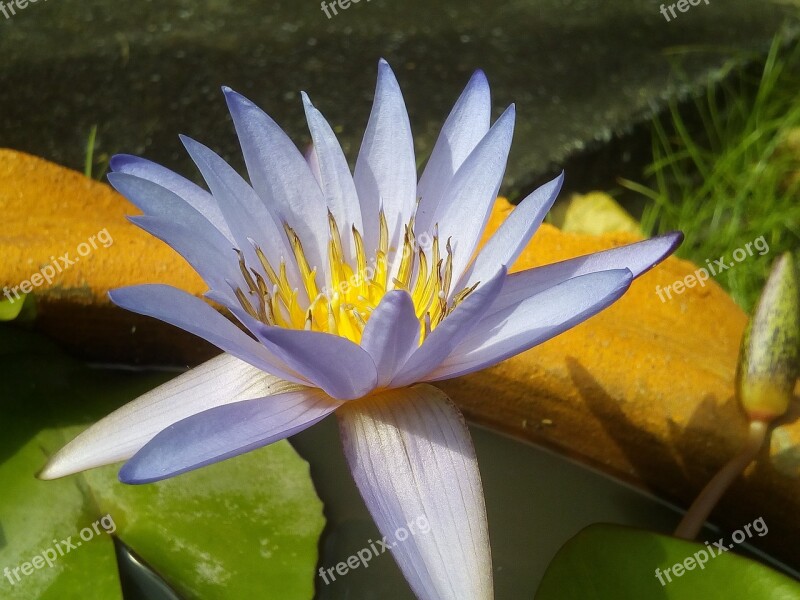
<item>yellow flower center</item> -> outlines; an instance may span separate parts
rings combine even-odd
[[[387,291],[395,289],[406,290],[411,296],[420,325],[420,343],[478,284],[459,292],[448,302],[452,273],[452,250],[448,239],[446,246],[446,259],[441,257],[438,233],[434,233],[430,246],[430,259],[425,253],[425,248],[418,244],[413,232],[414,218],[405,226],[401,260],[396,275],[388,282],[390,272],[387,222],[381,211],[378,249],[369,263],[362,237],[356,228],[351,228],[357,264],[351,266],[344,258],[340,234],[334,217],[329,213],[328,271],[330,278],[329,288],[319,289],[316,279],[317,271],[310,268],[298,236],[290,226],[284,226],[307,297],[311,299],[307,306],[300,306],[298,290],[292,288],[287,278],[285,261],[275,271],[260,248],[254,248],[267,279],[254,269],[248,268],[243,254],[238,250],[240,269],[249,290],[236,289],[235,293],[244,310],[253,317],[266,324],[288,328],[325,332],[344,337],[356,343],[360,342],[365,325]]]

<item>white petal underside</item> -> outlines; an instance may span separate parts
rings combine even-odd
[[[355,403],[347,403],[337,411],[344,451],[355,481],[369,510],[382,534],[393,544],[391,551],[414,592],[421,600],[490,600],[493,596],[491,557],[484,501],[477,461],[468,430],[459,412],[443,392],[431,386],[423,384],[370,397]]]
[[[88,428],[53,456],[38,477],[45,479],[52,479],[130,458],[158,433],[179,420],[220,405],[289,391],[301,387],[268,374],[228,354],[223,354],[181,375],[127,404]]]

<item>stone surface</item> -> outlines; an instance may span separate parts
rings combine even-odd
[[[742,443],[747,428],[745,416],[733,398],[733,381],[740,339],[747,317],[712,280],[663,303],[655,291],[694,272],[695,265],[672,257],[637,281],[620,301],[582,325],[492,369],[441,384],[472,421],[525,440],[548,446],[608,473],[647,488],[659,496],[685,505]],[[106,294],[109,288],[140,283],[171,283],[199,295],[205,290],[200,280],[175,252],[123,219],[136,210],[109,187],[40,159],[6,150],[0,152],[0,197],[4,226],[0,234],[0,286],[15,286],[57,257],[70,252],[105,228],[114,239],[107,249],[102,246],[37,290],[37,326],[74,352],[97,361],[194,364],[219,352],[207,344],[170,326],[111,307]],[[758,539],[777,557],[800,565],[800,553],[794,541],[800,533],[796,516],[800,510],[800,406],[796,403],[790,416],[773,432],[771,450],[765,450],[759,463],[727,494],[714,518],[735,529],[761,515],[779,534]],[[634,241],[637,237],[626,232],[594,236],[564,233],[544,224],[512,270],[528,268]],[[502,199],[497,201],[488,232],[494,230],[514,207]]]
[[[624,232],[641,235],[641,229],[639,223],[611,196],[603,192],[594,191],[587,194],[573,194],[568,201],[561,203],[552,209],[549,216],[550,222],[564,232],[598,235],[603,233]]]
[[[112,309],[106,292],[113,287],[157,281],[172,284],[197,294],[204,290],[202,281],[168,246],[129,223],[124,216],[138,214],[138,210],[108,186],[38,158],[0,149],[0,211],[4,226],[0,238],[1,300],[17,299],[16,290],[28,283],[34,290],[37,303],[37,325],[78,355],[106,361],[134,361],[152,364],[193,362],[210,357],[214,350],[184,338],[179,352],[166,341],[171,332],[147,318],[120,318],[119,311]],[[35,276],[44,274],[49,267],[56,272],[49,283]],[[129,341],[126,351],[113,339],[123,337]],[[79,255],[80,244],[89,244],[86,256]],[[95,235],[96,249],[89,241]],[[146,262],[136,259],[147,255]]]
[[[316,0],[279,0],[267,3],[257,0],[171,0],[124,2],[105,0],[61,0],[33,3],[9,19],[0,17],[0,143],[78,169],[83,163],[85,139],[92,124],[99,125],[99,151],[140,153],[188,173],[195,173],[177,139],[178,132],[195,136],[239,163],[238,150],[219,87],[226,83],[252,98],[286,127],[299,145],[308,139],[299,97],[303,88],[335,125],[353,162],[370,109],[378,57],[385,56],[396,69],[411,113],[421,161],[427,156],[443,119],[474,68],[484,68],[493,86],[495,115],[511,102],[517,102],[518,124],[505,191],[514,197],[573,157],[602,144],[661,108],[667,99],[702,90],[707,80],[719,77],[730,59],[765,51],[771,37],[788,17],[791,30],[797,25],[796,0],[717,0],[694,7],[667,23],[652,0],[376,0],[354,4],[328,20]],[[618,175],[583,171],[575,165],[566,186],[586,192],[599,184],[581,179]],[[675,78],[670,64],[682,61],[687,82]]]

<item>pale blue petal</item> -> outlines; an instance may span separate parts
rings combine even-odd
[[[144,212],[144,216],[128,217],[132,222],[159,238],[180,253],[207,283],[210,287],[220,289],[220,284],[227,278],[239,281],[241,276],[238,271],[233,243],[199,212],[173,192],[149,180],[125,173],[111,173],[107,176],[113,186]]]
[[[377,373],[376,368],[369,354],[358,345],[343,337],[315,331],[297,330],[265,325],[258,323],[251,330],[270,351],[296,372],[334,398],[341,400],[348,400],[362,397],[374,389],[377,382]]]
[[[158,481],[239,455],[289,437],[317,423],[337,408],[341,404],[329,398],[319,390],[308,389],[288,392],[267,397],[241,401],[209,409],[176,422],[160,432],[120,468],[119,478],[123,483],[138,484]]]
[[[228,297],[213,291],[205,295],[209,300],[217,302],[228,309],[246,330],[250,331],[273,356],[279,357],[291,372],[311,385],[325,389],[331,396],[344,400],[360,397],[375,388],[377,376],[374,364],[369,356],[363,349],[344,338],[323,333],[281,328],[267,325],[248,314],[237,300],[231,302]],[[333,360],[324,359],[321,354],[336,356]]]
[[[241,274],[235,266],[235,255],[232,247],[223,253],[215,244],[210,244],[200,238],[199,230],[183,222],[164,217],[142,216],[127,217],[133,223],[145,231],[166,243],[186,260],[211,289],[220,291],[231,299],[235,298],[231,293],[226,281],[231,280],[236,281],[238,285],[242,286]]]
[[[418,184],[419,205],[416,215],[416,232],[431,232],[433,228],[432,220],[456,172],[488,131],[490,123],[491,104],[489,84],[483,71],[479,70],[474,73],[445,122]]]
[[[304,154],[304,157],[314,177],[321,189],[322,189],[322,179],[319,162],[313,144],[309,144]]]
[[[563,172],[558,177],[538,188],[519,203],[511,212],[484,246],[479,251],[475,260],[464,275],[455,289],[463,289],[492,275],[500,264],[513,265],[520,253],[528,243],[552,206],[563,184]]]
[[[513,134],[515,112],[512,104],[496,122],[458,170],[433,218],[434,225],[438,225],[440,240],[445,242],[452,237],[453,259],[452,281],[458,281],[471,260],[481,235],[491,213],[504,173]]]
[[[112,186],[124,196],[147,216],[161,217],[177,221],[182,221],[196,228],[203,241],[214,245],[220,250],[231,248],[231,241],[199,211],[175,193],[164,187],[149,180],[125,173],[109,173],[108,179]]]
[[[499,295],[487,315],[500,311],[546,289],[578,276],[596,272],[617,269],[629,269],[635,278],[647,271],[673,253],[683,240],[683,233],[673,232],[642,241],[514,273],[508,276]]]
[[[385,295],[370,316],[362,336],[361,345],[370,355],[377,368],[378,376],[377,387],[383,387],[389,384],[399,368],[404,364],[410,355],[418,346],[420,331],[420,322],[416,315],[412,297],[404,290],[392,290]]]
[[[135,156],[122,154],[113,156],[110,161],[110,169],[114,172],[132,175],[152,182],[174,193],[209,220],[225,237],[232,241],[233,237],[214,199],[209,193],[187,179],[162,166],[147,160]]]
[[[402,226],[411,218],[416,202],[416,170],[413,141],[408,116],[400,87],[388,63],[382,58],[379,63],[377,84],[373,106],[357,160],[354,178],[361,208],[365,249],[370,257],[378,247],[378,213],[382,205],[386,217],[389,234],[389,247],[396,246],[402,232]]]
[[[318,180],[328,207],[335,219],[341,235],[345,257],[354,264],[355,254],[351,231],[354,226],[363,236],[364,229],[362,222],[359,200],[354,181],[344,154],[332,129],[324,117],[312,104],[307,95],[303,91],[302,96],[305,112],[313,142],[310,153],[313,159],[309,160],[309,165],[315,165],[318,170]]]
[[[181,290],[167,285],[149,284],[116,289],[109,292],[109,296],[114,303],[127,310],[161,320],[202,338],[226,352],[256,367],[283,379],[301,384],[308,384],[307,380],[297,376],[293,371],[268,351],[265,347],[254,340],[205,302]]]
[[[323,268],[327,263],[327,248],[328,230],[327,209],[319,186],[302,154],[280,127],[265,113],[253,103],[229,88],[223,88],[239,139],[252,186],[261,198],[279,218],[281,223],[286,223],[294,229],[300,238],[311,268]]]
[[[491,600],[493,596],[492,567],[486,513],[478,464],[468,430],[460,413],[443,392],[429,385],[418,385],[408,388],[395,390],[343,406],[337,413],[344,450],[351,472],[367,507],[415,595],[426,600]]]
[[[488,367],[537,345],[573,327],[599,312],[621,297],[634,279],[629,269],[618,269],[584,275],[563,282],[504,310],[485,317],[438,367],[426,379],[430,381],[452,378]]]
[[[267,277],[257,257],[251,240],[255,240],[277,273],[282,258],[291,256],[291,248],[278,216],[268,209],[248,183],[218,155],[202,144],[182,135],[181,140],[204,178],[230,227],[238,248],[244,253],[248,267],[257,270],[267,282]],[[292,286],[300,289],[301,298],[305,299],[305,293],[296,264],[292,259],[286,263],[287,276]],[[238,270],[237,258],[233,256],[232,261]]]
[[[501,267],[499,271],[470,294],[430,333],[419,348],[415,351],[398,372],[391,382],[391,387],[403,387],[425,379],[428,374],[436,369],[439,364],[445,359],[479,322],[497,296],[507,275],[505,267]]]

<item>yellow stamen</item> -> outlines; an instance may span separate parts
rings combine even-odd
[[[340,287],[342,281],[347,281],[347,276],[344,271],[345,261],[339,231],[332,213],[328,211],[329,233],[328,256],[331,279],[331,285],[334,290]]]
[[[315,279],[316,271],[311,269],[308,263],[299,238],[293,229],[286,223],[284,227],[295,257],[296,263],[299,268],[303,283],[307,293],[308,298],[313,298],[318,295],[318,291]]]
[[[444,274],[442,288],[446,298],[449,294],[452,276],[452,267],[453,255],[451,246],[449,237],[446,246],[447,258],[444,270]]]
[[[239,264],[240,270],[250,290],[257,288],[255,282],[246,265],[244,255],[241,251],[237,249],[236,251],[238,255],[239,259]]]
[[[410,293],[420,328],[420,344],[445,317],[478,286],[462,290],[448,301],[452,281],[453,253],[449,238],[446,244],[446,258],[441,258],[438,226],[434,230],[430,249],[417,248],[413,217],[405,226],[397,274],[390,282],[389,233],[385,216],[382,210],[379,214],[378,246],[371,260],[367,255],[361,233],[352,226],[354,266],[346,261],[339,229],[332,213],[328,214],[329,236],[327,248],[327,270],[330,289],[319,291],[316,279],[318,268],[309,264],[298,235],[288,224],[284,226],[308,304],[303,305],[299,291],[289,284],[286,262],[282,260],[276,271],[261,249],[253,244],[260,269],[247,264],[244,254],[236,249],[240,269],[248,290],[235,289],[236,297],[248,315],[269,325],[338,335],[359,343],[368,320],[387,292],[393,289],[403,289]]]
[[[250,302],[243,291],[238,288],[234,291],[236,296],[244,310],[253,318],[258,319],[258,315]]]
[[[259,247],[256,247],[255,250],[258,258],[266,274],[270,281],[270,283],[274,285],[280,283],[277,275],[269,262],[263,252]]]
[[[388,255],[388,227],[383,209],[379,213],[379,244],[378,248],[384,255]]]
[[[418,257],[419,270],[412,295],[412,297],[415,302],[415,307],[419,302],[423,294],[424,287],[428,280],[428,263],[423,249],[419,249],[419,259]]]
[[[413,234],[407,225],[404,236],[404,241],[401,260],[397,276],[394,280],[396,289],[403,289],[408,290],[410,280],[412,272],[413,262],[415,257],[413,247]]]

